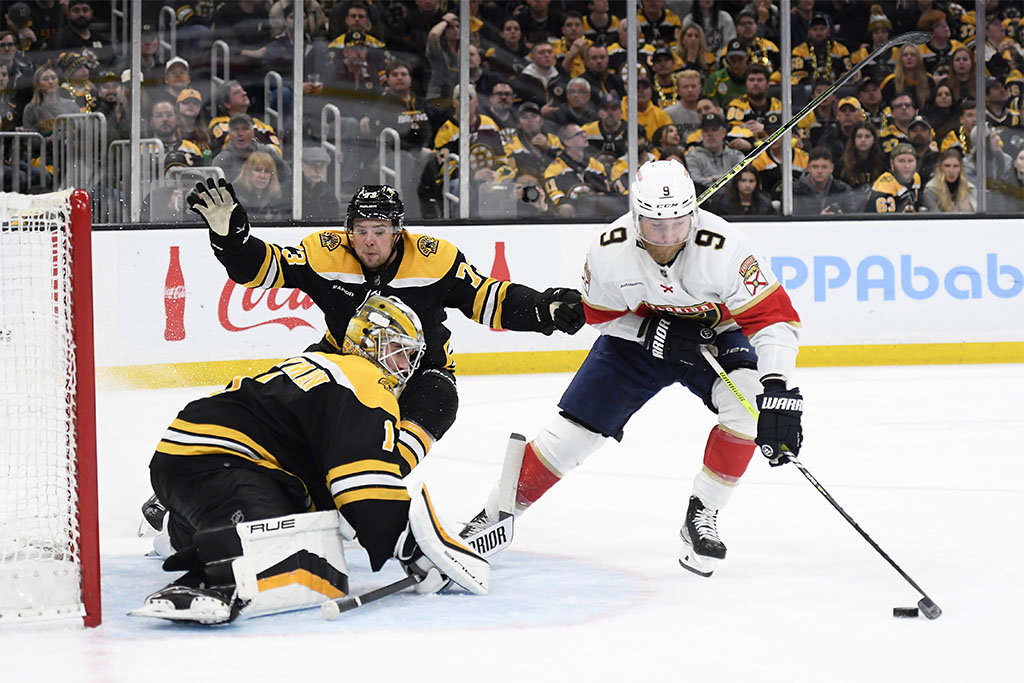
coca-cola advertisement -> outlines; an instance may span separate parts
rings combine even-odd
[[[169,373],[199,383],[220,384],[244,361],[275,360],[300,352],[323,336],[325,328],[322,312],[305,293],[292,289],[254,289],[232,281],[214,254],[205,230],[189,229],[94,231],[94,265],[97,367],[110,368],[123,380],[142,376],[140,365],[164,379]],[[412,232],[429,234],[453,242],[482,273],[544,289],[550,286],[577,286],[588,235],[578,225],[568,244],[563,236],[556,237],[549,226],[517,226],[511,235],[506,228],[439,229],[423,230],[411,228]],[[446,323],[452,331],[452,349],[466,358],[487,353],[587,348],[592,341],[579,336],[561,338],[514,332],[497,334],[451,308]],[[302,228],[255,228],[252,233],[264,241],[283,246],[298,245],[312,230]],[[579,259],[565,260],[560,253],[579,253]]]

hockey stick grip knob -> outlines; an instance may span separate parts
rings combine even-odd
[[[918,602],[918,606],[922,613],[930,620],[937,619],[942,613],[941,608],[928,597],[924,597]]]

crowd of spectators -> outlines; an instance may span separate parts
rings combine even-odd
[[[473,216],[498,207],[512,218],[611,216],[627,207],[627,82],[636,82],[640,159],[677,158],[687,166],[700,193],[782,125],[781,87],[792,88],[795,101],[814,98],[893,36],[913,29],[932,32],[929,43],[895,48],[860,71],[854,81],[826,99],[794,129],[791,164],[795,215],[975,211],[977,124],[981,104],[989,132],[986,148],[989,212],[1024,212],[1024,131],[1020,110],[1024,85],[1024,21],[1019,0],[987,0],[984,26],[977,26],[973,4],[931,0],[794,0],[789,18],[769,0],[638,0],[638,73],[628,73],[626,0],[470,0],[469,125],[459,122],[459,3],[455,0],[305,0],[303,80],[300,92],[292,92],[295,19],[291,0],[198,1],[133,3],[144,15],[141,48],[143,133],[162,142],[167,169],[217,166],[234,185],[257,221],[290,218],[291,178],[302,183],[306,219],[337,219],[336,177],[344,195],[378,172],[378,142],[382,129],[397,130],[402,164],[401,191],[412,219],[441,217],[444,188],[457,195],[460,182],[469,182]],[[97,0],[26,0],[0,3],[0,131],[38,131],[49,143],[57,116],[83,112],[103,113],[109,142],[129,138],[129,67],[111,40],[110,3]],[[783,193],[781,138],[710,199],[709,207],[725,215],[778,214]],[[340,110],[342,162],[337,169],[322,146],[321,112],[330,104]],[[162,62],[155,25],[164,5],[177,12],[177,56]],[[230,79],[211,92],[211,45],[220,39],[230,47]],[[264,78],[271,70],[281,74],[280,117],[265,122]],[[292,111],[296,97],[303,97],[302,139],[293,139]],[[12,173],[48,174],[38,163],[14,170],[4,158],[6,190]],[[779,48],[782,21],[790,24],[793,48],[787,57]],[[984,93],[974,86],[977,59],[986,66]],[[470,136],[470,159],[459,159],[460,133]],[[295,145],[303,146],[301,171],[289,167]],[[511,206],[490,201],[500,188],[516,199]],[[781,61],[789,59],[793,82],[782,84]]]

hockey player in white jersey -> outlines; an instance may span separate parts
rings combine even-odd
[[[498,500],[514,500],[514,514],[519,515],[609,438],[621,440],[626,421],[660,390],[678,381],[696,395],[719,417],[707,438],[701,470],[697,473],[680,533],[683,546],[678,560],[683,567],[702,576],[710,576],[727,551],[717,529],[717,514],[728,502],[758,445],[773,467],[788,462],[786,452],[800,453],[802,400],[798,389],[786,387],[794,372],[798,346],[799,318],[788,296],[746,237],[723,219],[698,207],[693,183],[682,163],[667,160],[644,163],[630,189],[631,211],[611,224],[590,247],[582,274],[586,321],[602,333],[559,402],[559,415],[521,448],[521,466],[503,469],[503,476],[480,513],[462,531],[466,538],[498,521]],[[719,361],[745,395],[756,395],[761,417],[755,421],[699,353],[703,344],[710,344]]]

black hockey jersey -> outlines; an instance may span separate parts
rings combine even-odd
[[[339,349],[349,320],[370,292],[398,297],[418,314],[424,329],[426,349],[420,368],[455,368],[448,346],[450,332],[443,324],[447,317],[445,308],[457,308],[470,319],[493,328],[523,331],[541,331],[536,312],[537,291],[523,285],[496,280],[480,273],[453,244],[436,238],[403,232],[396,248],[398,255],[392,263],[380,271],[365,273],[350,246],[345,230],[326,230],[307,236],[298,247],[282,247],[264,242],[252,236],[238,251],[214,250],[233,280],[249,288],[297,288],[308,294],[324,313],[328,328],[326,342]]]
[[[408,516],[409,493],[401,480],[413,466],[402,457],[396,447],[400,412],[394,395],[384,381],[384,373],[370,361],[353,355],[306,353],[287,360],[254,377],[235,377],[224,389],[186,404],[165,432],[150,466],[153,470],[190,468],[201,469],[220,467],[226,457],[234,464],[270,474],[309,511],[337,508],[353,526],[376,571],[391,555]]]

